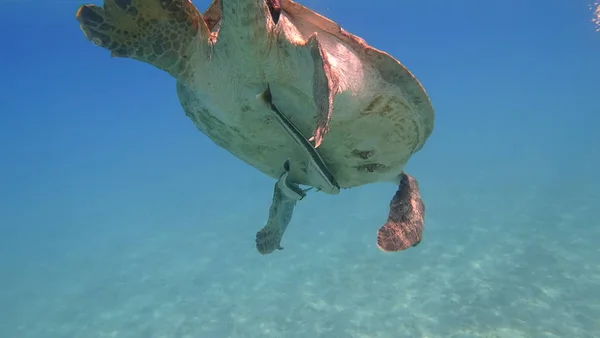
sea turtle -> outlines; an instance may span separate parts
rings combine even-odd
[[[281,238],[291,218],[296,202],[302,199],[310,188],[336,195],[342,189],[383,181],[395,182],[399,187],[390,204],[388,220],[377,232],[377,246],[384,251],[400,251],[416,245],[421,241],[424,219],[424,207],[416,180],[403,170],[411,155],[421,149],[433,130],[434,112],[427,94],[417,79],[393,57],[368,45],[364,40],[347,32],[334,22],[291,0],[215,0],[202,15],[189,0],[104,0],[104,6],[86,5],[79,7],[76,17],[86,37],[95,44],[109,50],[112,56],[133,58],[150,64],[171,74],[177,81],[177,93],[186,114],[202,132],[218,145],[253,167],[276,179],[267,225],[256,234],[256,247],[260,253],[267,254],[281,248]]]

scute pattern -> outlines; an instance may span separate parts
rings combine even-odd
[[[76,15],[87,38],[95,44],[110,50],[112,55],[118,57],[128,57],[152,64],[158,68],[166,71],[176,78],[185,79],[189,77],[192,71],[192,67],[188,62],[190,54],[194,52],[192,40],[196,39],[199,30],[206,39],[204,43],[208,43],[209,31],[200,14],[189,0],[105,0],[103,8],[93,5],[82,6]]]

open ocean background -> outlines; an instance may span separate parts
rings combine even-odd
[[[426,1],[362,1],[304,0],[299,2],[340,23],[344,28],[399,59],[422,81],[436,109],[436,127],[426,146],[412,158],[406,170],[419,180],[427,212],[423,242],[416,248],[393,254],[381,253],[376,246],[376,232],[386,218],[395,186],[383,183],[352,189],[335,196],[312,194],[299,204],[283,242],[285,250],[263,257],[254,248],[254,234],[265,224],[274,181],[217,147],[186,118],[176,96],[174,79],[149,65],[127,59],[115,59],[85,39],[74,16],[81,1],[2,1],[0,1],[0,338],[307,338],[528,337],[600,338],[600,32],[596,33],[588,0]],[[202,12],[210,1],[194,1]]]

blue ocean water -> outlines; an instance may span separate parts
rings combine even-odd
[[[313,194],[299,203],[283,243],[285,250],[261,257],[254,248],[254,234],[265,224],[274,181],[217,147],[186,118],[177,99],[174,78],[138,61],[113,58],[84,38],[74,17],[80,1],[0,1],[0,310],[0,338],[151,338],[424,337],[581,338],[600,337],[600,84],[600,33],[596,32],[587,0],[472,1],[300,1],[403,62],[422,81],[436,109],[436,127],[426,146],[412,158],[406,170],[418,179],[427,210],[423,242],[417,247],[391,255],[377,250],[375,233],[387,216],[389,201],[397,187],[383,183],[348,190],[337,196]],[[196,6],[203,11],[210,1],[196,1]]]

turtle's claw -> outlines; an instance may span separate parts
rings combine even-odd
[[[80,27],[87,39],[95,45],[102,47],[107,48],[112,44],[112,40],[110,36],[101,32],[101,30],[97,28],[103,25],[109,26],[105,22],[103,9],[94,5],[85,5],[80,7],[76,15],[77,19],[81,23]]]
[[[78,20],[82,25],[91,26],[98,26],[103,23],[104,23],[104,19],[103,14],[99,13],[102,9],[94,5],[82,5],[78,10],[76,16]]]

